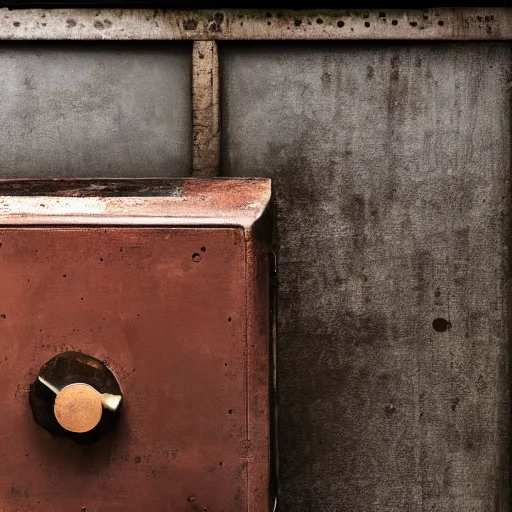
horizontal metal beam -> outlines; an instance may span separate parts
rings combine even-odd
[[[505,8],[469,9],[450,9],[399,11],[388,10],[351,12],[345,11],[291,11],[205,10],[191,11],[92,9],[57,9],[53,10],[33,9],[16,10],[0,9],[0,40],[507,40],[512,39],[512,11]]]

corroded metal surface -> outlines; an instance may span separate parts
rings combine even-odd
[[[512,38],[512,12],[504,8],[472,9],[457,9],[356,11],[332,10],[289,11],[209,10],[190,11],[91,9],[57,9],[53,10],[33,9],[11,11],[6,9],[0,10],[0,40],[56,40],[63,39],[86,40],[160,40],[297,39],[389,39],[503,40]]]
[[[160,205],[152,202],[162,198],[140,197],[138,209],[146,202],[166,210],[159,215],[177,219],[179,225],[139,228],[118,218],[118,226],[53,227],[47,224],[42,213],[31,217],[31,226],[0,226],[0,312],[2,414],[0,420],[2,467],[0,474],[0,510],[39,511],[133,512],[143,510],[258,512],[268,509],[270,460],[269,373],[268,220],[269,181],[184,182],[182,197]],[[42,364],[57,353],[81,350],[106,363],[122,383],[124,398],[123,413],[116,429],[87,447],[51,435],[32,420],[27,393]],[[231,217],[230,226],[187,226],[188,205],[197,199],[210,204],[212,218],[224,210],[251,208],[247,201],[260,203],[259,216],[249,214],[240,225],[237,216]],[[36,196],[42,204],[51,199],[79,199]],[[13,196],[3,199],[33,200],[34,196]],[[55,202],[45,206],[49,219]],[[10,224],[9,218],[1,217],[0,224]]]
[[[219,68],[217,44],[215,41],[195,41],[192,58],[193,144],[193,156],[192,160],[193,168],[192,176],[201,177],[214,177],[218,174],[220,161],[220,130],[219,95]]]
[[[0,223],[13,225],[50,224],[85,224],[108,225],[124,224],[141,225],[216,225],[250,227],[264,212],[270,199],[270,181],[266,179],[213,180],[193,179],[160,180],[143,180],[0,180]],[[49,195],[39,195],[46,187]],[[116,190],[113,196],[104,189]]]

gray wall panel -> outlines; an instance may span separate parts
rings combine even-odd
[[[189,174],[191,165],[191,101],[190,96],[191,48],[189,44],[174,43],[160,44],[129,43],[100,45],[67,42],[63,43],[1,43],[0,49],[0,177],[117,176],[181,176]]]
[[[279,437],[281,476],[281,502],[283,511],[398,512],[408,511],[465,512],[508,511],[509,382],[508,355],[510,204],[510,48],[503,44],[338,44],[279,44],[225,45],[222,52],[224,174],[231,176],[271,176],[276,180],[279,271]]]

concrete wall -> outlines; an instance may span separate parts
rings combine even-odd
[[[510,47],[502,44],[347,44],[225,44],[222,54],[224,175],[231,176],[271,176],[275,180],[279,269],[278,373],[279,385],[279,435],[282,509],[287,512],[477,512],[508,511],[509,385],[508,360],[509,333],[510,153]]]
[[[122,177],[187,175],[190,169],[191,141],[190,60],[191,44],[84,44],[67,42],[51,44],[1,43],[0,51],[0,177],[117,176]]]

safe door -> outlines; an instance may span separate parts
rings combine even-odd
[[[271,502],[272,442],[270,403],[273,385],[270,307],[269,218],[270,184],[268,180],[99,180],[1,181],[0,186],[0,392],[3,406],[0,416],[0,511],[104,512],[232,512],[268,510]]]

